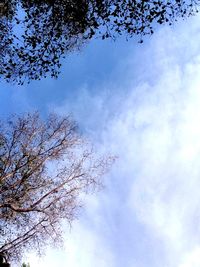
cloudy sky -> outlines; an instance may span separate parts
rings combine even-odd
[[[78,122],[83,133],[91,139],[99,151],[112,153],[119,156],[111,171],[105,178],[105,189],[97,194],[85,197],[85,207],[80,216],[79,220],[75,222],[70,230],[65,230],[65,246],[62,250],[48,249],[46,255],[39,260],[33,254],[27,259],[33,267],[52,267],[56,266],[87,267],[200,267],[200,261],[200,134],[200,17],[194,17],[171,28],[165,27],[159,28],[151,38],[147,38],[142,45],[133,39],[128,41],[121,39],[116,42],[95,40],[80,52],[66,58],[62,69],[62,73],[58,80],[45,80],[21,87],[1,83],[0,98],[0,113],[2,117],[12,113],[22,113],[26,111],[38,110],[44,115],[51,111],[61,114],[71,113]]]

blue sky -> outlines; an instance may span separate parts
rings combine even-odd
[[[19,113],[26,111],[39,110],[44,116],[51,111],[61,114],[71,113],[78,122],[84,134],[89,137],[100,152],[110,152],[119,156],[110,173],[105,178],[105,189],[97,194],[84,197],[85,208],[80,215],[79,220],[75,222],[71,230],[65,227],[65,246],[62,250],[48,249],[46,255],[38,261],[36,255],[29,255],[26,260],[30,262],[31,266],[46,267],[60,266],[83,267],[200,267],[200,198],[199,194],[200,178],[200,36],[200,17],[195,17],[171,27],[161,27],[152,37],[145,40],[144,44],[140,45],[133,39],[128,42],[122,38],[116,42],[106,41],[94,41],[77,53],[66,58],[62,69],[62,73],[58,80],[45,80],[22,87],[1,84],[0,97],[0,113],[2,117],[14,112]]]

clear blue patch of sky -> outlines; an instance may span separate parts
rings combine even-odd
[[[115,83],[124,83],[125,72],[117,73],[118,67],[123,68],[123,65],[127,60],[130,54],[135,52],[137,55],[137,49],[141,50],[143,45],[138,44],[137,40],[131,39],[127,40],[124,38],[120,38],[116,41],[108,40],[101,41],[100,39],[94,40],[82,47],[80,51],[67,55],[63,62],[61,69],[61,73],[58,79],[47,78],[40,81],[32,81],[31,83],[24,86],[20,86],[9,84],[2,82],[0,86],[0,113],[3,114],[9,112],[20,112],[32,109],[36,109],[42,112],[46,112],[47,107],[49,104],[60,105],[64,99],[72,102],[81,89],[86,85],[93,94],[98,93],[96,90],[103,90],[103,86],[108,82],[113,80],[113,74],[114,76]],[[114,94],[118,92],[113,92]]]
[[[128,42],[122,38],[113,43],[111,40],[105,41],[99,40],[95,40],[81,48],[81,50],[72,54],[69,54],[63,62],[60,76],[55,80],[50,78],[37,82],[33,82],[26,88],[27,92],[31,99],[32,103],[40,108],[45,103],[53,102],[56,105],[60,103],[64,99],[68,99],[73,102],[73,98],[76,97],[77,93],[82,87],[87,85],[91,91],[93,91],[110,78],[117,65],[119,65],[122,60],[128,56],[129,52],[133,45],[137,45],[137,43],[132,40]]]

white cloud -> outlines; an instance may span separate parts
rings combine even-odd
[[[200,265],[200,256],[199,258],[200,252],[200,247],[195,247],[191,252],[187,253],[186,254],[184,258],[183,263],[178,267],[199,267]]]
[[[110,82],[107,88],[100,94],[91,95],[88,88],[81,91],[75,102],[67,104],[56,110],[63,113],[73,111],[75,117],[102,150],[109,150],[119,155],[119,159],[106,182],[107,186],[106,190],[96,197],[96,205],[92,205],[94,198],[88,201],[86,213],[77,225],[72,229],[72,233],[66,242],[66,251],[62,257],[63,265],[87,267],[97,266],[110,267],[151,267],[161,266],[172,267],[193,267],[200,266],[198,255],[200,244],[200,197],[199,193],[200,183],[200,61],[199,18],[195,18],[173,29],[166,28],[157,33],[139,55],[133,65],[131,60],[127,61],[127,67],[124,79],[132,77],[130,83],[130,88],[123,91],[121,87],[116,91],[112,90],[109,86],[118,87]],[[50,262],[43,266],[51,266]],[[137,73],[137,82],[134,80]]]
[[[87,228],[82,225],[75,223],[72,232],[66,231],[70,237],[70,239],[67,238],[65,241],[66,244],[64,249],[59,251],[54,249],[53,254],[51,249],[48,250],[44,258],[38,259],[32,256],[33,255],[29,256],[29,261],[31,264],[31,266],[35,266],[40,267],[45,266],[52,267],[59,266],[57,267],[64,266],[83,267],[94,266],[94,263],[97,262],[98,266],[106,267],[107,266],[114,267],[112,260],[112,256],[109,252],[105,246],[101,241],[99,237],[96,237],[94,233],[90,232]]]

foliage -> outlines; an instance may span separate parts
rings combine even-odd
[[[162,24],[166,23],[171,24],[180,17],[184,18],[198,12],[199,0],[94,0],[3,0],[6,7],[0,18],[0,51],[1,55],[0,68],[0,73],[2,77],[11,82],[16,82],[23,85],[23,81],[38,80],[45,76],[49,73],[53,78],[58,76],[62,58],[68,53],[80,48],[83,44],[95,36],[99,36],[103,39],[107,38],[111,38],[115,39],[118,35],[126,34],[128,36],[139,35],[142,39],[145,34],[152,34],[157,24]]]
[[[6,123],[1,123],[0,134],[0,232],[1,237],[0,242],[0,253],[7,255],[8,259],[12,261],[17,261],[24,252],[34,249],[40,253],[42,248],[50,242],[57,245],[62,239],[62,232],[60,224],[64,218],[69,224],[76,218],[78,210],[81,205],[80,195],[89,192],[98,187],[101,183],[101,177],[107,170],[112,160],[110,157],[102,158],[96,158],[94,153],[78,132],[76,125],[70,117],[61,118],[54,115],[49,116],[46,122],[42,121],[39,117],[37,113],[19,117],[14,117]]]
[[[30,264],[28,263],[29,264],[23,263],[21,267],[30,267]]]

